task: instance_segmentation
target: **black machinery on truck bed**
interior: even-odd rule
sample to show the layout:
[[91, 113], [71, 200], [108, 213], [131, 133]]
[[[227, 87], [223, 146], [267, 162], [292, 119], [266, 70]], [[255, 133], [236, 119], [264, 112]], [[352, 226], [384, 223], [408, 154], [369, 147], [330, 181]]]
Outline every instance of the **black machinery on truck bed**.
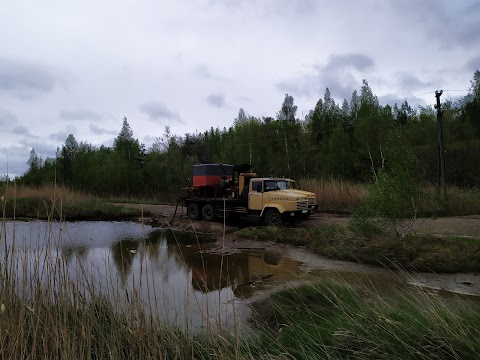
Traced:
[[296, 190], [291, 188], [292, 181], [284, 178], [266, 178], [258, 177], [256, 173], [250, 172], [251, 165], [247, 164], [230, 165], [226, 164], [202, 164], [193, 166], [193, 177], [191, 186], [184, 188], [184, 193], [177, 198], [187, 209], [187, 216], [192, 220], [203, 219], [211, 221], [217, 217], [222, 218], [234, 214], [248, 215], [259, 217], [268, 225], [278, 226], [287, 220], [298, 222], [315, 212], [317, 208], [315, 194]]

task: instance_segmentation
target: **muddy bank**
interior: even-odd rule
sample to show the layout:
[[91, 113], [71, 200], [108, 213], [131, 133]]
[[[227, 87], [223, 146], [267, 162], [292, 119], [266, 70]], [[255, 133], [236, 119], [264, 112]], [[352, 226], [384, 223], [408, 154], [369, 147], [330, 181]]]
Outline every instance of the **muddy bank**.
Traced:
[[[475, 237], [480, 237], [480, 215], [469, 215], [465, 216], [459, 216], [435, 218], [418, 218], [412, 228], [412, 233], [426, 233], [436, 235], [468, 236]], [[223, 223], [217, 222], [195, 221], [193, 225], [191, 221], [185, 216], [185, 209], [179, 208], [174, 219], [175, 206], [167, 205], [156, 205], [130, 204], [122, 203], [117, 205], [144, 210], [152, 223], [160, 225], [170, 222], [173, 217], [172, 227], [178, 226], [182, 228], [203, 229], [213, 232], [217, 236], [223, 235]], [[334, 224], [343, 225], [348, 225], [348, 215], [340, 215], [328, 213], [315, 213], [307, 220], [302, 223], [300, 227], [311, 228]], [[236, 228], [247, 226], [253, 222], [249, 220], [244, 223], [226, 226], [232, 231]]]
[[[175, 215], [175, 206], [165, 205], [156, 205], [134, 204], [121, 203], [116, 205], [143, 210], [145, 213], [146, 221], [154, 226], [169, 227], [173, 229], [194, 232], [204, 232], [215, 238], [221, 239], [223, 237], [224, 227], [222, 222], [190, 221], [186, 216], [186, 210], [179, 206]], [[480, 237], [480, 215], [470, 215], [468, 216], [445, 217], [439, 218], [419, 218], [413, 226], [411, 232], [418, 234], [431, 234], [437, 236]], [[343, 215], [328, 213], [316, 213], [300, 225], [301, 228], [319, 228], [334, 224], [344, 226], [348, 225], [349, 218], [347, 215]], [[227, 222], [225, 229], [226, 234], [231, 234], [241, 228], [252, 225], [259, 225], [258, 221], [247, 219], [244, 221], [236, 223]], [[230, 241], [235, 237], [229, 236]], [[237, 237], [236, 241], [241, 241]]]
[[[160, 205], [122, 204], [122, 205], [143, 210], [149, 217], [142, 218], [144, 222], [151, 225], [213, 238], [216, 242], [210, 247], [209, 252], [230, 254], [251, 249], [256, 249], [279, 253], [282, 256], [302, 263], [303, 270], [314, 277], [319, 276], [323, 278], [327, 276], [336, 279], [345, 279], [349, 283], [366, 283], [371, 284], [373, 277], [381, 283], [387, 283], [406, 284], [410, 286], [429, 289], [433, 292], [462, 294], [470, 296], [480, 296], [480, 276], [475, 272], [458, 272], [450, 274], [437, 274], [430, 272], [414, 272], [397, 271], [378, 266], [363, 264], [358, 262], [332, 259], [318, 254], [308, 247], [293, 246], [272, 241], [261, 241], [250, 238], [242, 238], [237, 235], [238, 231], [250, 225], [258, 225], [258, 222], [249, 220], [234, 224], [230, 223], [224, 224], [220, 222], [192, 221], [187, 218], [184, 209], [178, 208], [174, 218], [175, 206]], [[459, 217], [434, 219], [419, 219], [413, 232], [421, 233], [450, 235], [480, 237], [480, 216]], [[301, 227], [308, 229], [320, 228], [333, 224], [348, 226], [348, 217], [343, 215], [318, 213], [302, 223]], [[279, 284], [273, 278], [272, 289], [294, 286], [299, 285], [297, 281]], [[265, 292], [261, 292], [250, 299], [251, 303], [266, 296]]]

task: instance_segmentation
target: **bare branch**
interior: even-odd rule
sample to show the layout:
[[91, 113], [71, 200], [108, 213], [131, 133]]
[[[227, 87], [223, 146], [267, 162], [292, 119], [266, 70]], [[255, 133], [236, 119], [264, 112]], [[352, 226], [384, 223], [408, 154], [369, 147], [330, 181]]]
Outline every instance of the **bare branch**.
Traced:
[[372, 171], [375, 181], [376, 182], [378, 182], [378, 178], [374, 163], [372, 155], [370, 151], [368, 144], [367, 143], [368, 152], [371, 163], [371, 167]]

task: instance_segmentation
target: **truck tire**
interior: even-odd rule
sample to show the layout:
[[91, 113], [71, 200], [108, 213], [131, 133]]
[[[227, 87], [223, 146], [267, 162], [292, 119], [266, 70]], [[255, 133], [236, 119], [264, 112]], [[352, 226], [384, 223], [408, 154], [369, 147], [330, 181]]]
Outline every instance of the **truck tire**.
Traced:
[[203, 218], [208, 221], [212, 221], [215, 217], [215, 210], [212, 204], [207, 204], [203, 206], [202, 212]]
[[283, 225], [283, 220], [281, 215], [278, 210], [274, 209], [269, 209], [265, 211], [264, 217], [264, 221], [267, 226], [271, 226], [280, 227]]
[[198, 203], [190, 203], [187, 208], [187, 215], [190, 220], [195, 220], [199, 219], [200, 211]]

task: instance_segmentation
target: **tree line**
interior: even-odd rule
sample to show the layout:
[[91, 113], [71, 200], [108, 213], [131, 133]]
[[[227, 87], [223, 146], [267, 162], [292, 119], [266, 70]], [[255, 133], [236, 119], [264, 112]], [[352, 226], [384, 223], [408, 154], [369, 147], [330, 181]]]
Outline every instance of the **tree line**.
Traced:
[[[175, 193], [188, 184], [192, 164], [207, 161], [211, 163], [250, 163], [257, 173], [265, 175], [286, 176], [294, 178], [306, 177], [319, 179], [333, 177], [358, 182], [372, 181], [373, 169], [391, 167], [398, 157], [385, 154], [413, 154], [415, 160], [412, 165], [421, 181], [435, 183], [438, 174], [436, 144], [436, 110], [429, 106], [413, 109], [406, 100], [398, 104], [382, 106], [365, 79], [360, 90], [355, 90], [349, 101], [345, 99], [342, 104], [336, 103], [328, 88], [312, 110], [303, 119], [299, 119], [293, 97], [287, 93], [277, 115], [261, 118], [249, 115], [241, 108], [230, 128], [217, 128], [198, 133], [188, 133], [182, 136], [172, 134], [168, 126], [149, 149], [134, 137], [127, 118], [123, 119], [122, 128], [111, 147], [105, 146], [96, 147], [84, 141], [78, 142], [71, 133], [53, 158], [41, 159], [32, 148], [26, 173], [16, 179], [19, 184], [36, 185], [55, 182], [101, 195], [147, 195], [157, 193]], [[463, 187], [480, 187], [480, 71], [476, 70], [468, 94], [455, 101], [448, 100], [442, 103], [444, 124], [445, 152], [448, 184]]]

